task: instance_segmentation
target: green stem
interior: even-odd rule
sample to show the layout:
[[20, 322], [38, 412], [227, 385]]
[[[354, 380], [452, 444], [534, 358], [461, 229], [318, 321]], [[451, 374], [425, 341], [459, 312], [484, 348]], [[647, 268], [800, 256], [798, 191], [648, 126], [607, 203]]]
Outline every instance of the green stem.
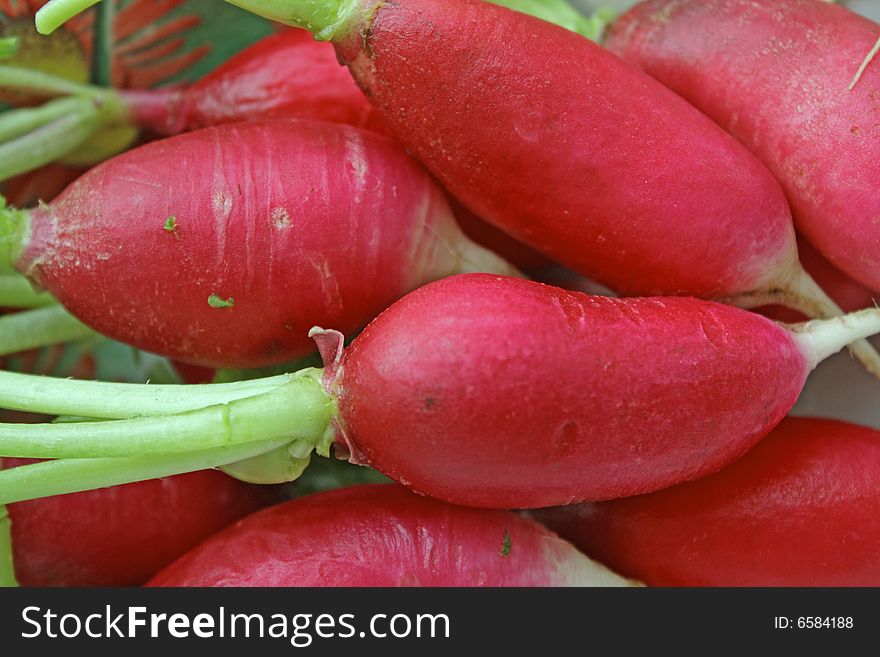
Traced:
[[[339, 25], [343, 24], [358, 4], [358, 0], [226, 0], [230, 3], [264, 17], [290, 25], [305, 28], [317, 33], [331, 34]], [[42, 34], [50, 34], [68, 20], [101, 0], [51, 0], [35, 14], [36, 29]]]
[[265, 485], [281, 484], [297, 480], [310, 464], [311, 450], [305, 451], [304, 456], [298, 456], [299, 450], [293, 448], [289, 443], [282, 446], [253, 458], [237, 462], [223, 467], [222, 470], [236, 479], [249, 483]]
[[[53, 305], [57, 302], [46, 292], [36, 291], [30, 282], [25, 277], [18, 274], [0, 274], [0, 307], [13, 308], [35, 308]], [[0, 211], [0, 221], [2, 221], [2, 211]]]
[[53, 100], [37, 107], [8, 110], [0, 114], [0, 141], [4, 142], [22, 136], [69, 114], [81, 112], [84, 106], [82, 98], [66, 97]]
[[[319, 40], [332, 40], [339, 34], [344, 32], [357, 13], [366, 10], [358, 0], [225, 0], [229, 3], [266, 18], [292, 26], [304, 28], [314, 33]], [[379, 5], [381, 1], [377, 0], [372, 4]]]
[[5, 506], [0, 505], [0, 587], [16, 587], [18, 584], [15, 576], [13, 559], [11, 529], [11, 521]]
[[103, 459], [65, 459], [22, 466], [0, 472], [0, 504], [7, 504], [42, 497], [73, 493], [218, 467], [258, 456], [262, 453], [273, 450], [284, 444], [284, 439], [271, 440], [172, 455], [143, 456]]
[[90, 7], [99, 2], [101, 0], [50, 0], [35, 14], [35, 23], [38, 32], [42, 34], [50, 34], [68, 20]]
[[76, 110], [13, 140], [0, 145], [0, 180], [4, 180], [40, 167], [57, 159], [84, 143], [101, 125], [100, 113], [91, 100], [77, 98], [68, 100], [76, 101], [79, 106]]
[[0, 408], [54, 415], [67, 415], [106, 419], [121, 419], [142, 416], [166, 416], [249, 397], [271, 391], [285, 385], [293, 379], [316, 370], [311, 370], [297, 375], [284, 375], [258, 380], [218, 384], [186, 385], [157, 385], [129, 384], [54, 378], [0, 371]]
[[74, 341], [94, 336], [96, 333], [67, 312], [62, 306], [56, 305], [48, 307], [36, 309], [0, 316], [0, 356], [11, 354], [61, 343]]
[[115, 1], [98, 3], [96, 10], [95, 22], [93, 30], [93, 44], [91, 67], [91, 79], [94, 84], [105, 87], [110, 86], [112, 77], [113, 26], [115, 15]]
[[82, 96], [93, 96], [98, 95], [100, 90], [92, 86], [74, 82], [61, 77], [38, 71], [14, 66], [0, 66], [0, 88], [7, 90], [25, 91], [30, 94], [50, 97], [57, 96], [77, 95]]
[[7, 204], [5, 199], [0, 195], [0, 272], [5, 278], [16, 274], [15, 265], [30, 233], [30, 216], [28, 211], [18, 209]]
[[316, 447], [324, 437], [333, 412], [333, 403], [319, 382], [310, 376], [299, 376], [272, 391], [218, 405], [162, 417], [145, 417], [122, 420], [52, 424], [0, 424], [0, 454], [12, 457], [43, 458], [97, 458], [178, 453], [281, 438], [304, 445], [307, 453]]

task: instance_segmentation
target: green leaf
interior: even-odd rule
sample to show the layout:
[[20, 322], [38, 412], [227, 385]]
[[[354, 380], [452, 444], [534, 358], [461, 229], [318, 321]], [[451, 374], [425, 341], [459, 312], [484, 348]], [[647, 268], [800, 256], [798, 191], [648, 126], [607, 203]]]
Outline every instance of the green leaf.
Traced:
[[211, 294], [208, 298], [208, 305], [213, 308], [217, 309], [228, 308], [234, 307], [235, 303], [234, 298], [230, 297], [228, 299], [224, 299], [215, 293], [216, 294]]
[[499, 552], [500, 556], [505, 557], [509, 556], [511, 549], [511, 539], [509, 531], [505, 530], [504, 536], [502, 540], [501, 548]]

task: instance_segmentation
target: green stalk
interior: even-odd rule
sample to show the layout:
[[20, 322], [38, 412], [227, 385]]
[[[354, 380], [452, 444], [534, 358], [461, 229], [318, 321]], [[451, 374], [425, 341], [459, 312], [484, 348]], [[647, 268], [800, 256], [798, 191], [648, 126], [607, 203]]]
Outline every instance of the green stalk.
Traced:
[[42, 34], [50, 34], [68, 20], [88, 8], [99, 2], [101, 0], [50, 0], [35, 15], [36, 30]]
[[28, 211], [15, 208], [7, 204], [5, 199], [0, 195], [0, 272], [5, 276], [15, 274], [14, 266], [30, 235], [30, 217]]
[[18, 274], [0, 274], [0, 306], [10, 308], [35, 308], [49, 306], [57, 303], [48, 292], [38, 292], [25, 277]]
[[93, 330], [80, 322], [59, 305], [45, 307], [6, 315], [0, 317], [0, 356], [6, 355], [66, 342], [74, 341], [97, 335]]
[[71, 113], [81, 112], [84, 106], [82, 98], [67, 97], [53, 100], [37, 107], [8, 110], [0, 114], [0, 141], [4, 142], [22, 136]]
[[0, 180], [28, 171], [64, 156], [81, 145], [102, 128], [125, 124], [128, 119], [127, 112], [115, 91], [71, 83], [61, 78], [24, 69], [0, 66], [0, 88], [31, 92], [36, 91], [50, 95], [65, 94], [38, 107], [9, 110], [0, 115]]
[[[315, 32], [317, 38], [330, 40], [345, 28], [349, 21], [357, 12], [359, 0], [226, 0], [232, 4], [264, 17], [293, 26], [301, 27]], [[35, 14], [36, 29], [42, 34], [50, 34], [69, 19], [95, 4], [101, 0], [51, 0]], [[377, 7], [383, 0], [375, 0]]]
[[[358, 0], [225, 0], [229, 3], [266, 18], [292, 26], [304, 28], [314, 33], [319, 40], [331, 40], [339, 34], [344, 32], [351, 19], [357, 14], [360, 4]], [[375, 5], [383, 4], [380, 0], [376, 0]]]
[[63, 379], [0, 371], [0, 408], [29, 412], [88, 417], [100, 419], [122, 419], [143, 416], [166, 416], [232, 401], [272, 391], [301, 376], [313, 376], [311, 370], [294, 375], [284, 375], [258, 380], [218, 384], [186, 385], [158, 385], [130, 384]]
[[110, 86], [112, 77], [113, 28], [115, 14], [115, 2], [101, 2], [96, 8], [95, 24], [93, 30], [93, 36], [91, 70], [91, 80], [94, 84], [105, 87]]
[[169, 476], [218, 467], [257, 456], [262, 453], [273, 450], [284, 444], [284, 439], [271, 440], [172, 455], [140, 456], [105, 459], [66, 459], [21, 466], [0, 472], [0, 504], [8, 504], [25, 500], [71, 493]]
[[278, 448], [255, 457], [228, 465], [221, 468], [224, 472], [237, 479], [249, 483], [265, 485], [281, 484], [297, 480], [309, 465], [311, 458], [311, 449], [301, 449], [302, 445], [294, 444], [285, 444]]
[[50, 97], [57, 96], [77, 95], [82, 96], [95, 96], [99, 90], [92, 86], [74, 82], [61, 77], [38, 71], [14, 66], [0, 66], [0, 88], [7, 90], [14, 90], [27, 92], [32, 95], [37, 95]]
[[57, 458], [111, 458], [138, 455], [172, 454], [282, 438], [304, 444], [305, 453], [309, 453], [324, 439], [333, 411], [333, 403], [319, 382], [310, 376], [299, 376], [272, 391], [221, 404], [168, 416], [157, 416], [108, 421], [49, 424], [0, 424], [0, 454], [12, 457]]
[[0, 145], [0, 180], [4, 180], [37, 168], [55, 160], [84, 143], [101, 125], [100, 113], [90, 99], [72, 98], [77, 109], [71, 113], [60, 117], [20, 137]]
[[5, 506], [0, 505], [0, 587], [15, 587], [18, 585], [15, 577], [12, 548], [11, 527], [11, 521]]

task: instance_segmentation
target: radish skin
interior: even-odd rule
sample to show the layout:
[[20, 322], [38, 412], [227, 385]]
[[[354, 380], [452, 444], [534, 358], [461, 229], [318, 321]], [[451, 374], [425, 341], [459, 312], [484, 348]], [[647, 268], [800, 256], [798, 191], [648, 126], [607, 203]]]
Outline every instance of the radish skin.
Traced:
[[875, 223], [880, 215], [880, 168], [877, 164], [880, 152], [876, 117], [880, 64], [875, 51], [880, 39], [880, 25], [845, 8], [814, 0], [653, 0], [638, 4], [613, 26], [605, 45], [690, 101], [740, 140], [768, 166], [786, 190], [798, 228], [832, 264], [869, 288], [880, 291], [880, 244]]
[[[8, 506], [15, 574], [21, 586], [138, 586], [205, 539], [241, 518], [280, 500], [278, 488], [248, 485], [215, 471], [201, 471], [180, 476], [13, 504]], [[0, 459], [0, 469], [26, 465], [26, 460]]]
[[653, 586], [877, 586], [880, 582], [880, 561], [876, 558], [880, 532], [880, 436], [876, 430], [837, 421], [809, 418], [786, 418], [773, 432], [743, 458], [715, 475], [653, 494], [601, 503], [546, 510], [534, 515], [545, 524], [624, 575], [637, 578]]
[[84, 174], [51, 203], [28, 211], [3, 209], [0, 230], [7, 233], [4, 260], [54, 296], [78, 319], [104, 335], [190, 364], [212, 367], [254, 367], [291, 360], [314, 351], [306, 333], [317, 321], [355, 331], [395, 299], [429, 280], [465, 271], [517, 272], [509, 264], [467, 239], [456, 225], [445, 196], [429, 176], [392, 141], [351, 127], [319, 122], [276, 121], [220, 126], [152, 143], [112, 159]]
[[304, 587], [327, 586], [369, 587], [554, 586], [629, 586], [628, 582], [589, 559], [533, 521], [505, 511], [465, 509], [415, 495], [398, 485], [352, 487], [303, 497], [250, 516], [212, 538], [157, 575], [149, 586], [199, 586]]
[[493, 508], [531, 508], [642, 494], [710, 474], [741, 457], [775, 426], [792, 407], [807, 376], [821, 360], [855, 340], [880, 332], [880, 308], [786, 328], [761, 316], [726, 305], [689, 298], [613, 299], [566, 291], [524, 280], [474, 273], [436, 281], [407, 295], [380, 315], [344, 350], [340, 333], [313, 328], [326, 368], [228, 386], [131, 386], [45, 379], [0, 372], [0, 404], [21, 410], [127, 419], [74, 425], [0, 425], [0, 454], [61, 459], [0, 474], [0, 504], [188, 470], [190, 463], [224, 465], [286, 446], [291, 471], [306, 466], [312, 450], [327, 457], [334, 441], [338, 455], [374, 468], [420, 493], [457, 504]]

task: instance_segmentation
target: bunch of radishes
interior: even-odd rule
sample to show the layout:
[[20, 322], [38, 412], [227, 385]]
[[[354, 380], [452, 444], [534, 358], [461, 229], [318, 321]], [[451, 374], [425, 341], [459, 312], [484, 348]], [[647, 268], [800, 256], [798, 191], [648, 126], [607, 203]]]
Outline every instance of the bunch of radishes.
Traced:
[[[864, 339], [880, 331], [880, 310], [872, 307], [880, 273], [880, 25], [820, 0], [646, 0], [610, 23], [599, 46], [585, 37], [604, 21], [580, 19], [563, 0], [229, 0], [297, 27], [264, 39], [190, 87], [137, 92], [91, 88], [11, 66], [0, 67], [0, 89], [47, 96], [47, 105], [0, 113], [0, 172], [17, 173], [81, 146], [48, 143], [63, 103], [79, 112], [92, 131], [136, 125], [150, 142], [96, 165], [46, 205], [0, 208], [0, 265], [49, 292], [60, 305], [0, 321], [0, 353], [71, 339], [91, 330], [174, 360], [197, 379], [214, 369], [270, 367], [320, 351], [324, 366], [267, 377], [186, 385], [120, 384], [0, 372], [0, 408], [58, 416], [54, 423], [0, 423], [0, 455], [41, 460], [0, 472], [0, 504], [10, 505], [0, 524], [0, 576], [26, 584], [134, 584], [177, 585], [877, 585], [880, 581], [880, 434], [873, 429], [822, 419], [785, 419], [817, 363], [846, 346], [878, 377], [880, 357]], [[210, 533], [291, 491], [268, 486], [297, 480], [314, 453], [374, 468], [403, 486], [353, 486], [275, 504], [232, 525], [168, 566]], [[544, 275], [552, 261], [622, 296], [594, 296], [525, 279]], [[52, 0], [36, 18], [45, 32], [94, 0]]]

